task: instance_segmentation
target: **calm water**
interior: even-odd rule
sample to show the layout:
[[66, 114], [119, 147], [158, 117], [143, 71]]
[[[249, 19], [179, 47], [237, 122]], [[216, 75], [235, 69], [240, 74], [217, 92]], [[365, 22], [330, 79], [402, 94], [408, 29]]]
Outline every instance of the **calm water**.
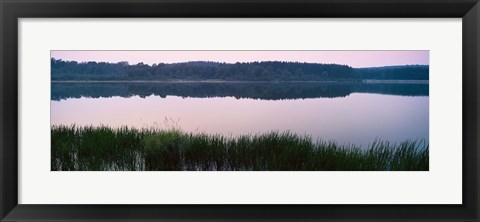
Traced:
[[365, 147], [376, 139], [388, 140], [392, 142], [399, 142], [407, 139], [428, 140], [429, 124], [429, 109], [428, 84], [395, 84], [321, 83], [108, 83], [52, 83], [51, 125], [65, 124], [88, 125], [128, 126], [140, 128], [179, 128], [187, 132], [202, 132], [231, 136], [261, 133], [272, 131], [289, 131], [310, 136], [314, 139], [333, 140], [343, 144], [353, 144]]

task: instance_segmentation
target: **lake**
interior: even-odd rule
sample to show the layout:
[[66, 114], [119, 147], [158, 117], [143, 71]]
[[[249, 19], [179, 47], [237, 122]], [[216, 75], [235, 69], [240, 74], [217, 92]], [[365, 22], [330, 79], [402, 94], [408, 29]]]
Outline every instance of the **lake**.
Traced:
[[288, 131], [318, 139], [366, 147], [376, 139], [386, 140], [397, 143], [406, 140], [425, 140], [428, 145], [429, 129], [429, 84], [395, 83], [327, 82], [159, 82], [52, 82], [51, 125], [105, 125], [114, 127], [125, 126], [140, 128], [180, 129], [186, 132], [216, 134], [231, 136], [254, 134], [276, 131]]

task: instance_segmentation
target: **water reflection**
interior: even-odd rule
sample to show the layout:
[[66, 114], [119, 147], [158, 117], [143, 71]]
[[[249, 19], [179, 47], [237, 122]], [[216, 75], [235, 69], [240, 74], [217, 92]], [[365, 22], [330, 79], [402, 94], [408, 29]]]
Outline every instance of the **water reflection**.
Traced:
[[429, 90], [429, 84], [416, 84], [376, 83], [332, 82], [328, 83], [316, 82], [280, 82], [274, 83], [270, 82], [252, 83], [247, 82], [227, 83], [223, 82], [213, 83], [184, 82], [172, 83], [142, 83], [126, 83], [122, 82], [112, 83], [84, 83], [80, 82], [64, 83], [52, 82], [52, 100], [60, 100], [70, 98], [90, 97], [94, 98], [118, 96], [123, 97], [139, 96], [143, 98], [152, 95], [156, 95], [164, 98], [168, 95], [175, 96], [199, 98], [214, 97], [224, 97], [249, 98], [267, 100], [292, 99], [319, 98], [329, 98], [344, 97], [356, 92], [361, 93], [373, 93], [389, 95], [414, 96], [428, 96]]
[[126, 125], [139, 128], [152, 126], [161, 128], [178, 127], [187, 132], [202, 132], [231, 136], [288, 130], [296, 133], [310, 135], [313, 139], [334, 140], [343, 144], [353, 144], [366, 146], [377, 138], [397, 142], [409, 139], [425, 139], [428, 144], [429, 111], [428, 102], [428, 84], [321, 84], [317, 83], [305, 84], [296, 83], [244, 84], [209, 83], [199, 84], [188, 83], [166, 84], [162, 83], [156, 84], [109, 84], [91, 83], [85, 84], [67, 83], [53, 83], [52, 87], [51, 124], [101, 125], [118, 126]]

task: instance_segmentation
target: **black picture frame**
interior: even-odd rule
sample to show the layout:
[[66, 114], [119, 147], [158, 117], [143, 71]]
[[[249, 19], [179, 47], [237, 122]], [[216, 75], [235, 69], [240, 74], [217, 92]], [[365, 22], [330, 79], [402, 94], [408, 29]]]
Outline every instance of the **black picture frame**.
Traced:
[[[315, 221], [479, 221], [479, 198], [479, 119], [480, 5], [478, 0], [255, 0], [145, 0], [141, 1], [129, 0], [110, 1], [106, 0], [0, 0], [1, 30], [0, 43], [1, 47], [0, 62], [1, 71], [0, 80], [0, 133], [0, 221], [119, 221], [194, 221]], [[459, 205], [28, 205], [18, 204], [18, 66], [18, 18], [53, 18], [69, 18], [86, 17], [90, 18], [153, 17], [212, 17], [216, 18], [241, 17], [276, 18], [310, 17], [431, 18], [455, 17], [462, 18], [463, 70], [462, 76], [463, 142], [463, 182], [463, 204]]]

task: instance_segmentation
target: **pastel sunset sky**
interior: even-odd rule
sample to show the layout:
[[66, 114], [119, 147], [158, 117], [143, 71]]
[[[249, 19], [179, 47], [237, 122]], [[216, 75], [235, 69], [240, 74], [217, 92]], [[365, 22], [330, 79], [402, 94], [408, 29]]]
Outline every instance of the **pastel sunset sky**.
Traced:
[[429, 65], [429, 51], [405, 51], [400, 51], [51, 51], [51, 57], [68, 61], [86, 62], [90, 61], [116, 63], [122, 61], [126, 61], [130, 64], [136, 64], [142, 62], [150, 65], [156, 63], [173, 63], [193, 61], [208, 61], [232, 63], [239, 62], [270, 61], [304, 62], [313, 63], [331, 63], [348, 65], [356, 68], [361, 67], [370, 67], [400, 65], [412, 65], [416, 64]]

